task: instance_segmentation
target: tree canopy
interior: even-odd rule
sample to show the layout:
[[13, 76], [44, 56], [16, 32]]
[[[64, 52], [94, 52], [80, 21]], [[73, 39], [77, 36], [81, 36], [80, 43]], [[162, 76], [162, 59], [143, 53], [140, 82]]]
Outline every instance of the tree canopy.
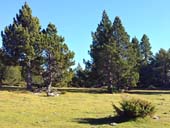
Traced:
[[[74, 55], [74, 52], [70, 51], [66, 43], [64, 43], [64, 37], [58, 36], [57, 31], [55, 25], [50, 23], [46, 29], [41, 30], [39, 19], [36, 17], [32, 16], [32, 10], [26, 2], [19, 11], [19, 12], [13, 20], [13, 23], [9, 25], [1, 32], [3, 44], [2, 49], [2, 57], [3, 63], [12, 66], [22, 66], [23, 77], [27, 83], [27, 89], [32, 91], [32, 77], [36, 77], [39, 79], [44, 78], [44, 82], [51, 86], [52, 80], [53, 82], [55, 78], [55, 83], [59, 84], [65, 84], [69, 83], [72, 78], [72, 72], [71, 67], [74, 63], [73, 59]], [[48, 83], [44, 74], [48, 74]]]
[[[74, 52], [70, 50], [65, 42], [65, 38], [59, 35], [55, 24], [49, 23], [47, 28], [41, 28], [40, 22], [38, 18], [32, 15], [32, 10], [26, 2], [13, 19], [12, 23], [5, 27], [1, 33], [2, 39], [2, 47], [0, 50], [0, 83], [2, 83], [5, 79], [9, 81], [14, 79], [18, 82], [24, 80], [27, 84], [27, 89], [32, 91], [32, 85], [36, 84], [40, 84], [47, 87], [47, 92], [51, 93], [51, 86], [66, 86], [70, 85], [78, 87], [100, 87], [107, 86], [110, 93], [123, 89], [127, 89], [135, 87], [146, 87], [153, 85], [160, 87], [162, 85], [166, 87], [170, 85], [170, 50], [160, 49], [160, 51], [154, 55], [151, 50], [151, 44], [148, 35], [144, 34], [140, 40], [136, 37], [130, 38], [130, 36], [123, 25], [120, 17], [116, 16], [113, 22], [110, 19], [106, 11], [103, 11], [101, 20], [97, 27], [95, 32], [92, 32], [92, 41], [89, 52], [91, 59], [86, 61], [84, 59], [85, 69], [83, 69], [80, 64], [75, 70], [71, 69], [74, 64]], [[14, 72], [16, 73], [9, 73]]]

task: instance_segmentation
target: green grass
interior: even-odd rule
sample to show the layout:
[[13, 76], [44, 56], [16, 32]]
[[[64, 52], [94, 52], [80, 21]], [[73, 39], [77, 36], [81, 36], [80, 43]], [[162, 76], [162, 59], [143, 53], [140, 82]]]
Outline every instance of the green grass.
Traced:
[[[98, 89], [64, 89], [65, 93], [58, 97], [46, 97], [45, 93], [39, 94], [39, 95], [24, 91], [25, 90], [19, 89], [20, 90], [14, 89], [4, 89], [0, 91], [0, 128], [113, 128], [111, 127], [121, 128], [170, 128], [170, 91], [163, 91], [157, 90], [153, 91], [145, 90], [147, 91], [141, 90], [140, 91], [136, 90], [132, 91], [128, 94], [123, 93], [121, 94], [107, 94]], [[159, 121], [151, 118], [140, 119], [128, 121], [121, 122], [116, 126], [112, 126], [109, 124], [115, 120], [113, 110], [112, 103], [118, 105], [122, 97], [126, 97], [127, 95], [131, 95], [147, 99], [155, 104], [157, 109], [156, 115], [160, 117]]]

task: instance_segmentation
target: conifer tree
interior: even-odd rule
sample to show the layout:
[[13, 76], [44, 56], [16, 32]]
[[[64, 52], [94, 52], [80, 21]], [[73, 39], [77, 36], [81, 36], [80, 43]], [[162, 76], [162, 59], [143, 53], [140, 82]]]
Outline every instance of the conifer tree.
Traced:
[[92, 62], [91, 64], [92, 66], [91, 71], [94, 78], [95, 75], [95, 80], [97, 80], [95, 84], [103, 85], [107, 85], [109, 90], [109, 92], [111, 92], [115, 89], [117, 90], [123, 88], [127, 88], [130, 86], [135, 86], [138, 80], [139, 75], [135, 66], [136, 66], [136, 55], [134, 51], [133, 47], [129, 40], [129, 37], [123, 26], [119, 17], [116, 17], [112, 25], [111, 21], [110, 21], [108, 16], [105, 11], [103, 13], [102, 20], [98, 26], [95, 33], [92, 34], [93, 40], [93, 42], [91, 46], [90, 54], [92, 58]]
[[90, 45], [91, 50], [90, 51], [90, 55], [92, 59], [91, 68], [92, 71], [91, 76], [91, 77], [95, 78], [93, 80], [93, 84], [105, 85], [107, 80], [106, 79], [106, 74], [107, 76], [106, 69], [106, 65], [104, 66], [106, 59], [107, 61], [106, 45], [107, 44], [111, 41], [112, 29], [112, 24], [105, 10], [104, 12], [103, 10], [102, 19], [100, 23], [97, 28], [95, 33], [92, 33], [92, 35], [93, 41], [91, 47]]
[[74, 76], [72, 80], [72, 86], [77, 87], [85, 87], [85, 81], [86, 77], [85, 79], [86, 73], [85, 75], [85, 70], [83, 70], [83, 69], [79, 63], [78, 64], [77, 66], [74, 70]]
[[144, 34], [141, 40], [140, 45], [140, 49], [142, 57], [142, 65], [146, 65], [149, 64], [152, 58], [152, 53], [150, 44], [148, 36], [145, 34]]
[[117, 53], [117, 57], [115, 61], [116, 61], [116, 67], [113, 71], [116, 78], [116, 82], [115, 84], [119, 90], [121, 88], [125, 88], [125, 89], [132, 86], [136, 86], [137, 80], [138, 82], [138, 77], [139, 77], [138, 73], [136, 69], [136, 65], [137, 63], [135, 58], [136, 56], [134, 52], [133, 47], [129, 40], [129, 36], [125, 30], [125, 29], [123, 26], [119, 17], [116, 17], [113, 23], [113, 34], [116, 45]]
[[1, 48], [0, 50], [0, 88], [2, 86], [3, 74], [5, 66], [3, 62], [3, 52]]
[[170, 83], [169, 81], [170, 75], [170, 71], [169, 73], [170, 69], [170, 48], [167, 52], [166, 50], [161, 48], [157, 54], [156, 52], [155, 59], [155, 63], [154, 68], [156, 72], [155, 73], [155, 77], [156, 77], [155, 79], [158, 84], [159, 82], [159, 84], [164, 86], [169, 84]]
[[44, 76], [45, 83], [47, 87], [47, 95], [49, 95], [51, 91], [51, 87], [54, 82], [58, 83], [65, 82], [64, 84], [67, 84], [72, 78], [70, 70], [70, 65], [71, 67], [74, 63], [73, 61], [74, 53], [69, 50], [67, 46], [64, 42], [64, 38], [61, 36], [57, 35], [57, 30], [54, 24], [49, 23], [46, 30], [43, 30], [43, 35], [44, 35], [43, 39], [42, 50], [45, 61], [44, 66], [45, 69]]
[[27, 89], [32, 90], [31, 73], [32, 62], [36, 57], [36, 50], [38, 49], [39, 43], [38, 39], [39, 41], [40, 26], [39, 21], [37, 17], [33, 17], [32, 14], [31, 8], [29, 7], [27, 3], [25, 3], [19, 11], [19, 12], [14, 19], [13, 23], [6, 27], [4, 31], [5, 32], [2, 32], [3, 45], [3, 49], [8, 59], [9, 57], [9, 61], [14, 62], [11, 64], [19, 65], [23, 66], [23, 70], [25, 67], [26, 71], [26, 75]]
[[148, 36], [145, 33], [142, 37], [140, 44], [140, 50], [142, 58], [140, 68], [140, 73], [139, 71], [140, 77], [140, 86], [141, 86], [145, 87], [150, 85], [152, 83], [151, 79], [152, 73], [153, 72], [152, 69], [151, 64], [153, 57], [150, 44]]
[[142, 59], [142, 55], [140, 49], [140, 45], [138, 40], [135, 36], [134, 38], [132, 38], [131, 44], [132, 42], [132, 47], [134, 51], [137, 63], [137, 65], [136, 65], [139, 71], [140, 67], [140, 66]]

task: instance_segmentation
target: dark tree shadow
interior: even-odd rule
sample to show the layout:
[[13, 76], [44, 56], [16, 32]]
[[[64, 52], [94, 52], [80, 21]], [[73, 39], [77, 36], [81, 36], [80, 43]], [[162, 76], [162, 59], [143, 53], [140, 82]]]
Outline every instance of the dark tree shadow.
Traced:
[[27, 92], [26, 88], [25, 87], [11, 86], [1, 86], [0, 89], [0, 91], [4, 91], [13, 92], [19, 92], [23, 93]]
[[130, 119], [123, 117], [117, 116], [113, 116], [115, 117], [110, 117], [96, 118], [78, 118], [73, 121], [75, 121], [79, 123], [87, 124], [94, 125], [102, 125], [107, 124], [105, 125], [109, 124], [108, 125], [114, 122], [115, 123], [122, 123], [132, 120], [136, 120], [134, 119]]
[[108, 89], [94, 88], [60, 88], [56, 90], [59, 90], [57, 91], [66, 92], [79, 93], [88, 93], [97, 94], [108, 93], [107, 90]]
[[[97, 94], [108, 93], [107, 90], [108, 89], [96, 88], [53, 88], [52, 91], [56, 92], [58, 91], [62, 94], [67, 93], [65, 92], [80, 93], [86, 93]], [[19, 92], [27, 92], [27, 91], [26, 87], [13, 86], [3, 85], [4, 86], [0, 86], [0, 91]], [[31, 92], [38, 92], [35, 90], [39, 90], [40, 89], [40, 92], [45, 92], [46, 90], [46, 88], [45, 87], [39, 88], [34, 86], [33, 87], [33, 91]]]
[[148, 95], [155, 95], [166, 94], [170, 94], [170, 90], [135, 90], [127, 92], [130, 94], [135, 94]]

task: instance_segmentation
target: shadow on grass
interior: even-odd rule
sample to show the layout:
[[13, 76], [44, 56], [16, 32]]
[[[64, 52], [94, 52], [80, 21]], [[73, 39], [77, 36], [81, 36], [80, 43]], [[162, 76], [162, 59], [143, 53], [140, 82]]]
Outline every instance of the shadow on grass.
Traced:
[[[122, 123], [132, 120], [133, 119], [130, 119], [118, 116], [114, 116], [116, 117], [110, 117], [96, 118], [80, 118], [73, 120], [79, 123], [85, 124], [96, 125], [110, 125], [112, 123], [119, 123], [117, 124]], [[135, 120], [134, 118], [133, 120]]]
[[22, 87], [14, 86], [1, 86], [0, 89], [0, 91], [4, 91], [13, 92], [23, 92], [23, 93], [27, 92], [26, 88]]
[[[96, 88], [54, 88], [52, 89], [55, 93], [55, 91], [58, 91], [64, 94], [65, 92], [80, 93], [87, 93], [98, 94], [107, 93], [107, 90], [106, 89]], [[1, 86], [0, 89], [0, 91], [4, 91], [15, 92], [27, 92], [27, 89], [25, 87], [13, 86], [8, 86], [4, 85], [6, 86]], [[40, 89], [43, 93], [43, 90], [45, 93], [46, 88], [42, 88]], [[37, 88], [36, 89], [35, 87], [33, 92], [36, 92]]]
[[170, 90], [165, 90], [167, 91], [163, 90], [135, 90], [127, 92], [130, 94], [135, 94], [148, 95], [155, 95], [166, 94], [170, 94]]
[[108, 93], [106, 89], [96, 88], [61, 88], [57, 89], [58, 91], [65, 92], [79, 93], [88, 93], [97, 94]]

